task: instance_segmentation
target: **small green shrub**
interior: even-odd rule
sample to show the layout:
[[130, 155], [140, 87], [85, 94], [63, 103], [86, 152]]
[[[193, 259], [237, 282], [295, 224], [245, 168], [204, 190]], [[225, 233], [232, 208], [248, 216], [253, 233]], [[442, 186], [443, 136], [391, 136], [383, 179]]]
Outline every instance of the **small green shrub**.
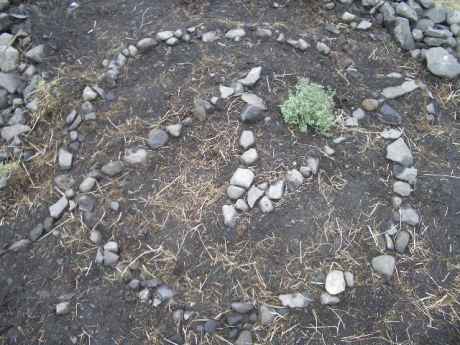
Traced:
[[288, 99], [281, 105], [281, 111], [284, 121], [290, 125], [296, 125], [302, 132], [306, 132], [308, 128], [314, 129], [323, 134], [327, 132], [334, 124], [335, 118], [333, 111], [334, 107], [334, 103], [333, 99], [335, 92], [326, 90], [320, 85], [303, 80], [296, 85], [294, 92], [290, 91]]

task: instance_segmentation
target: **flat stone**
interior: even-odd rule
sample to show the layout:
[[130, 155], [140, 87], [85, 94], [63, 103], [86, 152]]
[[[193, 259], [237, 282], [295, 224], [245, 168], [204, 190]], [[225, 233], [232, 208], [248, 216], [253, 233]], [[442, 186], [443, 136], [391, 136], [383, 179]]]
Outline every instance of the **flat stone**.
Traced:
[[165, 41], [165, 42], [168, 46], [172, 46], [176, 45], [179, 41], [179, 39], [175, 37], [172, 37]]
[[125, 150], [124, 161], [126, 162], [133, 165], [140, 164], [144, 164], [147, 160], [148, 155], [147, 150], [146, 150], [142, 148], [128, 148]]
[[67, 198], [64, 196], [63, 196], [54, 204], [49, 207], [49, 212], [51, 217], [55, 219], [59, 219], [67, 208], [69, 204]]
[[261, 77], [262, 67], [260, 66], [251, 69], [245, 78], [239, 80], [240, 83], [245, 86], [249, 86], [250, 87], [255, 85], [260, 78]]
[[424, 12], [424, 17], [428, 18], [437, 24], [444, 22], [447, 18], [447, 11], [445, 8], [439, 7], [433, 7]]
[[254, 180], [255, 176], [253, 172], [252, 171], [248, 169], [238, 168], [235, 172], [231, 178], [230, 183], [230, 184], [248, 189], [252, 184]]
[[372, 26], [372, 23], [370, 21], [366, 20], [361, 20], [359, 24], [358, 24], [356, 28], [359, 30], [365, 31], [369, 30]]
[[260, 200], [259, 203], [259, 207], [263, 214], [264, 213], [269, 213], [273, 211], [274, 209], [274, 207], [272, 202], [267, 196], [263, 196]]
[[58, 152], [58, 162], [60, 169], [64, 170], [68, 170], [71, 169], [73, 160], [73, 154], [66, 150], [62, 148], [60, 148]]
[[264, 110], [267, 110], [267, 107], [263, 99], [256, 95], [251, 93], [244, 93], [241, 95], [241, 99], [248, 104]]
[[399, 180], [407, 182], [413, 186], [416, 182], [418, 170], [414, 167], [405, 167], [398, 164], [394, 164], [393, 167], [393, 173], [395, 177]]
[[232, 205], [223, 205], [222, 207], [222, 211], [224, 219], [224, 224], [229, 227], [233, 228], [236, 226], [236, 222], [238, 218], [238, 213], [234, 206]]
[[258, 27], [256, 30], [255, 35], [260, 38], [268, 38], [272, 36], [272, 30], [264, 28], [262, 28]]
[[332, 296], [329, 294], [325, 292], [323, 292], [320, 297], [320, 303], [323, 305], [334, 305], [339, 303], [340, 301], [340, 299], [336, 296]]
[[397, 17], [396, 19], [396, 23], [393, 29], [393, 33], [396, 39], [403, 49], [407, 50], [411, 50], [415, 48], [415, 42], [413, 38], [409, 22], [409, 20], [405, 18]]
[[227, 189], [227, 195], [230, 199], [235, 200], [236, 200], [242, 197], [244, 194], [246, 190], [244, 188], [232, 185], [230, 185]]
[[294, 191], [300, 187], [304, 181], [304, 178], [302, 174], [296, 169], [292, 169], [286, 173], [286, 182], [287, 186], [290, 191]]
[[80, 192], [85, 193], [89, 192], [95, 187], [96, 183], [97, 182], [95, 178], [91, 177], [86, 177], [81, 183], [79, 187]]
[[240, 118], [242, 122], [247, 123], [255, 123], [263, 119], [263, 115], [264, 109], [250, 104], [247, 104], [243, 109], [240, 115]]
[[372, 259], [371, 264], [374, 270], [378, 273], [382, 274], [388, 278], [391, 278], [394, 272], [396, 264], [396, 261], [394, 257], [390, 255], [382, 255]]
[[304, 294], [298, 293], [293, 293], [291, 294], [283, 294], [278, 296], [278, 298], [283, 306], [290, 308], [304, 308], [308, 306], [312, 301], [312, 299], [303, 295]]
[[148, 146], [153, 149], [157, 149], [161, 147], [166, 145], [169, 139], [169, 136], [167, 132], [161, 129], [152, 129], [149, 134], [147, 141]]
[[120, 161], [111, 161], [107, 163], [101, 168], [101, 172], [106, 175], [110, 177], [113, 177], [120, 174], [122, 172], [123, 168], [123, 163]]
[[412, 191], [412, 190], [411, 186], [407, 183], [402, 181], [395, 181], [393, 185], [393, 192], [403, 197], [406, 197], [410, 195]]
[[255, 144], [255, 136], [252, 130], [244, 130], [241, 134], [239, 141], [240, 146], [244, 149], [247, 150], [247, 149]]
[[394, 129], [392, 128], [390, 129], [386, 129], [380, 134], [382, 138], [389, 140], [395, 140], [401, 137], [402, 135], [402, 131], [398, 129]]
[[256, 149], [252, 148], [243, 153], [240, 158], [240, 159], [245, 165], [249, 165], [253, 164], [257, 161], [258, 157], [258, 153], [257, 153]]
[[182, 127], [183, 125], [180, 123], [177, 124], [169, 125], [165, 128], [169, 135], [170, 135], [173, 137], [178, 137], [181, 135]]
[[248, 204], [250, 208], [253, 208], [257, 202], [265, 193], [263, 190], [261, 190], [255, 186], [252, 186], [249, 190], [248, 192], [247, 199]]
[[29, 126], [21, 124], [15, 124], [15, 125], [3, 127], [0, 132], [2, 139], [6, 141], [7, 142], [9, 142], [16, 137], [23, 134], [28, 132], [32, 130]]
[[451, 79], [456, 78], [460, 73], [460, 64], [456, 58], [452, 55], [445, 49], [440, 47], [428, 49], [425, 53], [427, 63], [427, 67], [434, 75]]
[[407, 167], [413, 165], [413, 157], [411, 152], [409, 148], [402, 138], [401, 137], [386, 147], [386, 158], [392, 161], [400, 164]]
[[403, 2], [399, 2], [395, 9], [396, 13], [397, 14], [412, 21], [413, 22], [417, 22], [418, 18], [417, 12], [407, 4]]
[[234, 94], [234, 90], [233, 88], [222, 85], [220, 85], [219, 88], [220, 96], [222, 99], [226, 99], [233, 95]]
[[419, 84], [414, 80], [409, 80], [411, 81], [406, 81], [402, 84], [398, 86], [391, 87], [385, 88], [382, 92], [382, 94], [385, 98], [390, 99], [394, 99], [402, 96], [415, 90], [419, 88]]
[[400, 231], [397, 235], [396, 237], [395, 244], [395, 248], [398, 253], [404, 253], [406, 250], [410, 240], [410, 235], [408, 232], [404, 231]]
[[335, 295], [339, 294], [345, 290], [346, 285], [344, 275], [342, 271], [335, 270], [331, 270], [328, 274], [326, 278], [325, 287], [326, 291], [331, 295]]
[[267, 197], [272, 200], [280, 200], [282, 197], [284, 192], [285, 184], [284, 180], [280, 180], [270, 186], [266, 192]]
[[96, 244], [99, 244], [102, 240], [102, 235], [100, 231], [96, 230], [92, 230], [89, 237], [90, 241]]
[[104, 246], [104, 251], [109, 251], [114, 253], [118, 253], [119, 251], [119, 246], [117, 242], [113, 241], [108, 241]]

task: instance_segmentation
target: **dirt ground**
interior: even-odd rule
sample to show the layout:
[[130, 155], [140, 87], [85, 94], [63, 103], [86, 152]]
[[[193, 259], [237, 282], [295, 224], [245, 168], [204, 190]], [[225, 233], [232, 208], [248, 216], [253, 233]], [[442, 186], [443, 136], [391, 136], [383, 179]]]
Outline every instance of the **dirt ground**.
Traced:
[[[335, 268], [354, 272], [357, 286], [347, 291], [337, 306], [323, 306], [316, 301], [304, 311], [291, 311], [270, 326], [254, 325], [253, 330], [255, 344], [357, 344], [361, 345], [460, 344], [460, 142], [458, 116], [460, 101], [460, 81], [445, 81], [432, 77], [422, 64], [399, 50], [387, 32], [376, 24], [368, 33], [344, 28], [338, 36], [324, 30], [325, 23], [340, 23], [341, 4], [333, 11], [322, 10], [320, 2], [292, 0], [284, 7], [275, 9], [268, 0], [150, 1], [124, 0], [82, 1], [78, 10], [68, 15], [66, 1], [32, 1], [34, 40], [53, 47], [49, 59], [41, 68], [59, 81], [61, 93], [56, 109], [41, 120], [28, 143], [40, 156], [22, 168], [16, 182], [0, 197], [0, 245], [26, 236], [34, 225], [46, 217], [48, 206], [60, 197], [53, 189], [53, 176], [60, 174], [54, 163], [58, 143], [66, 140], [63, 132], [65, 115], [78, 103], [84, 86], [94, 81], [103, 59], [112, 57], [121, 47], [162, 30], [174, 30], [202, 24], [206, 29], [224, 32], [241, 24], [276, 28], [290, 37], [304, 36], [310, 43], [325, 37], [333, 52], [325, 57], [312, 48], [302, 53], [287, 45], [249, 35], [238, 42], [226, 40], [207, 44], [197, 41], [170, 47], [161, 45], [130, 62], [116, 88], [108, 89], [114, 100], [97, 103], [98, 121], [83, 124], [84, 140], [71, 173], [78, 184], [88, 172], [110, 160], [119, 159], [126, 148], [145, 145], [149, 129], [190, 117], [194, 98], [218, 95], [218, 86], [244, 76], [252, 66], [263, 66], [263, 77], [253, 91], [267, 101], [270, 120], [253, 125], [240, 124], [238, 117], [244, 103], [233, 98], [202, 122], [195, 121], [180, 138], [172, 140], [167, 147], [151, 152], [147, 164], [127, 170], [115, 179], [102, 178], [93, 194], [97, 201], [96, 212], [86, 219], [75, 211], [58, 222], [58, 232], [35, 243], [28, 251], [0, 255], [0, 344], [232, 344], [232, 326], [225, 327], [215, 336], [204, 335], [196, 328], [205, 318], [218, 318], [228, 313], [232, 301], [249, 300], [279, 306], [277, 295], [288, 292], [307, 292], [317, 300], [324, 287], [314, 283], [314, 278]], [[397, 272], [389, 282], [371, 271], [370, 259], [380, 253], [373, 236], [391, 216], [392, 167], [385, 159], [385, 142], [378, 134], [386, 127], [370, 116], [355, 130], [337, 126], [329, 138], [313, 133], [302, 134], [283, 124], [278, 107], [301, 76], [335, 89], [338, 114], [349, 113], [367, 97], [377, 96], [383, 88], [399, 82], [384, 76], [394, 71], [423, 81], [433, 93], [442, 111], [434, 124], [426, 120], [427, 95], [421, 89], [389, 103], [403, 114], [404, 135], [415, 155], [419, 176], [415, 191], [407, 201], [421, 212], [423, 222], [416, 228], [407, 228], [413, 236], [407, 254], [398, 255]], [[242, 219], [236, 233], [226, 238], [221, 212], [229, 179], [238, 166], [240, 131], [248, 127], [256, 133], [256, 146], [260, 157], [255, 167], [258, 182], [273, 182], [290, 168], [302, 165], [309, 154], [320, 156], [320, 174], [308, 180], [301, 189], [275, 205], [275, 211], [267, 215], [255, 210]], [[97, 248], [87, 236], [93, 227], [101, 231], [105, 240], [115, 239], [120, 244], [122, 261], [127, 264], [141, 256], [125, 276], [93, 263]], [[136, 292], [125, 287], [129, 279], [157, 277], [178, 291], [173, 304], [154, 307], [139, 302]], [[177, 325], [171, 315], [177, 308], [192, 310], [200, 317]], [[53, 310], [63, 296], [72, 302], [72, 313], [62, 316]], [[351, 59], [357, 72], [345, 74], [344, 63]], [[337, 153], [329, 158], [321, 149], [328, 143]], [[120, 211], [110, 209], [110, 201], [120, 202]], [[347, 137], [344, 143], [333, 145], [333, 138]]]

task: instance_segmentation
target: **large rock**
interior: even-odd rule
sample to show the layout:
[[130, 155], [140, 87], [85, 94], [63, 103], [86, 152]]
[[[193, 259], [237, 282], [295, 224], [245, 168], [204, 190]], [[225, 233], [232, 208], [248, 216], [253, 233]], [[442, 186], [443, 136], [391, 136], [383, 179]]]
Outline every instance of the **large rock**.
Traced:
[[452, 55], [445, 49], [441, 47], [429, 48], [425, 53], [427, 63], [427, 67], [434, 75], [451, 79], [455, 78], [460, 75], [460, 64], [456, 58]]
[[411, 28], [409, 22], [409, 20], [405, 18], [397, 17], [393, 31], [394, 36], [404, 50], [411, 50], [415, 49], [415, 43], [414, 39], [412, 35]]
[[415, 22], [418, 20], [418, 16], [415, 10], [412, 8], [407, 4], [403, 2], [400, 2], [396, 7], [396, 13], [399, 15], [412, 21]]
[[27, 132], [31, 131], [31, 129], [29, 126], [21, 124], [17, 124], [15, 125], [3, 127], [1, 131], [1, 135], [2, 139], [8, 142], [14, 138], [18, 136]]

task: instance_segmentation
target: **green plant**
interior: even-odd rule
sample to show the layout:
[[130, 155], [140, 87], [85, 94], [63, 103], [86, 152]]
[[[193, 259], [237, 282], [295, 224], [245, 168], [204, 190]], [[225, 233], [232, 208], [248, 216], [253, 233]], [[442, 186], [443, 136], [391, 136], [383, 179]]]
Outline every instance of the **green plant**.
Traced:
[[303, 80], [300, 80], [296, 86], [294, 92], [290, 91], [288, 99], [281, 105], [281, 111], [283, 118], [288, 125], [296, 125], [302, 132], [306, 132], [308, 128], [315, 129], [324, 134], [334, 125], [335, 117], [333, 112], [334, 104], [333, 98], [336, 92], [329, 91], [320, 85]]
[[4, 164], [0, 164], [0, 177], [7, 177], [18, 168], [18, 163], [16, 162], [11, 162], [13, 163]]

